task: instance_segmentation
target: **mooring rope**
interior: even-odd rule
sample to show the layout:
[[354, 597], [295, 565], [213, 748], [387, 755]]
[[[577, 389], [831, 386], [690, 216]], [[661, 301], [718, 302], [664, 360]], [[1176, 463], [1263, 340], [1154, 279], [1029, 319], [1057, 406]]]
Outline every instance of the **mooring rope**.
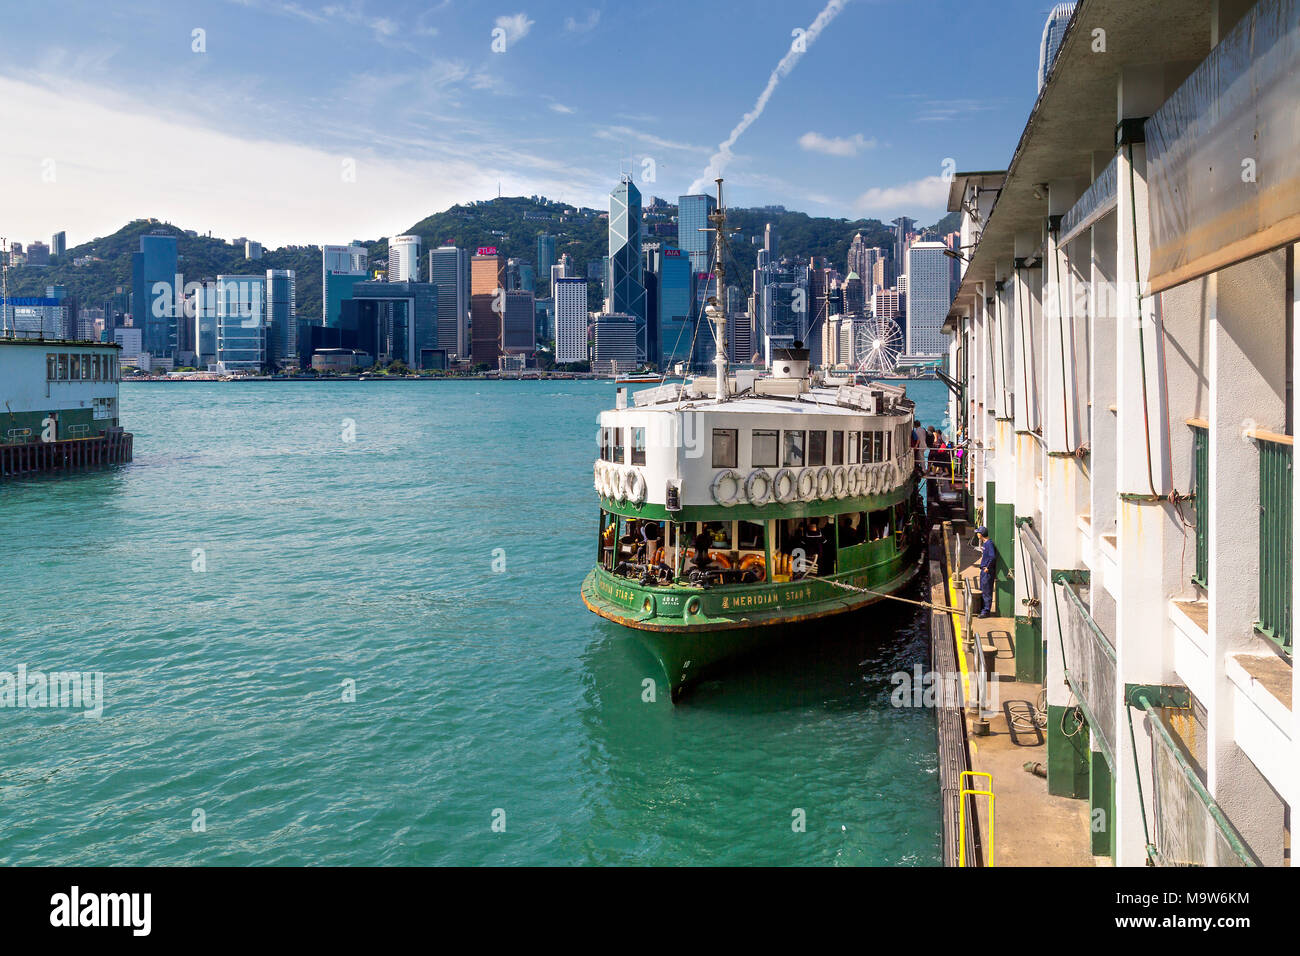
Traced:
[[819, 579], [826, 583], [850, 591], [877, 596], [913, 605], [926, 608], [946, 614], [957, 613], [957, 609], [944, 605], [938, 605], [931, 602], [920, 601], [901, 597], [893, 594], [855, 586], [828, 579]]

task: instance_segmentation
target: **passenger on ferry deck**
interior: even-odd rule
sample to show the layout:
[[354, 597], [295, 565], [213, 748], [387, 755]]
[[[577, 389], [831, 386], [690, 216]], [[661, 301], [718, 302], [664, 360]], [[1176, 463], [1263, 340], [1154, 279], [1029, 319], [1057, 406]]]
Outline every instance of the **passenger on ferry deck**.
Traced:
[[811, 568], [815, 563], [819, 570], [825, 539], [818, 525], [818, 519], [814, 518], [808, 522], [807, 529], [803, 537], [803, 545], [807, 562]]
[[701, 524], [700, 529], [693, 541], [695, 551], [694, 560], [697, 569], [704, 570], [710, 565], [709, 550], [712, 545], [712, 537], [705, 526]]

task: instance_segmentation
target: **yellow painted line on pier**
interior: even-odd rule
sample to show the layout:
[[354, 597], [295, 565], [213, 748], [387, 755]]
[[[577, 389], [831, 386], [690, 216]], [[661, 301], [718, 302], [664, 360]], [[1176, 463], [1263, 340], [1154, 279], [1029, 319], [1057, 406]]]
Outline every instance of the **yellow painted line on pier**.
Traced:
[[[955, 609], [955, 593], [952, 586], [952, 575], [948, 574], [945, 586], [948, 593], [948, 605], [951, 610], [954, 630], [956, 637], [956, 650], [963, 686], [963, 700], [970, 700], [970, 675], [964, 651], [964, 645], [961, 616]], [[970, 747], [974, 750], [974, 743], [972, 742]]]

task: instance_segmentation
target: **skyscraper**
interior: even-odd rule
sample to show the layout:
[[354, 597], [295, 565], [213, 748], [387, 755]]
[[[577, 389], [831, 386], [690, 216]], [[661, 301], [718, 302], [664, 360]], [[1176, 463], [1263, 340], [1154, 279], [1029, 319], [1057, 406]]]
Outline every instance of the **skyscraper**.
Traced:
[[717, 210], [716, 199], [709, 195], [680, 195], [678, 202], [678, 247], [689, 255], [690, 271], [695, 273], [709, 271], [710, 265], [711, 233], [700, 231], [709, 227], [708, 216]]
[[915, 220], [907, 217], [900, 217], [891, 221], [895, 228], [894, 255], [894, 279], [907, 271], [907, 258], [908, 236], [915, 224]]
[[420, 277], [419, 259], [420, 253], [421, 237], [417, 235], [404, 235], [390, 239], [389, 250], [388, 281], [392, 282], [407, 281], [418, 282]]
[[537, 236], [537, 260], [536, 275], [539, 281], [547, 281], [551, 273], [551, 268], [556, 262], [557, 245], [555, 236], [544, 233]]
[[211, 279], [204, 279], [195, 290], [193, 306], [195, 333], [195, 349], [198, 368], [205, 368], [217, 361], [217, 283]]
[[267, 299], [267, 363], [274, 367], [296, 365], [298, 360], [297, 346], [296, 283], [294, 270], [266, 270]]
[[448, 244], [429, 252], [429, 264], [431, 281], [438, 287], [438, 347], [461, 358], [467, 357], [469, 353], [466, 333], [467, 317], [469, 310], [469, 251]]
[[1045, 24], [1040, 45], [1038, 72], [1038, 90], [1040, 91], [1045, 84], [1076, 6], [1077, 2], [1063, 2], [1055, 5], [1051, 11]]
[[161, 235], [145, 235], [140, 237], [140, 250], [132, 255], [133, 281], [133, 296], [132, 305], [133, 325], [142, 329], [143, 350], [158, 358], [173, 358], [177, 345], [177, 301], [182, 283], [177, 273], [177, 240], [175, 236]]
[[869, 280], [871, 271], [867, 244], [859, 231], [855, 236], [850, 245], [847, 258], [846, 274], [856, 273], [860, 277]]
[[685, 251], [668, 246], [655, 251], [655, 269], [657, 277], [656, 298], [656, 312], [658, 323], [658, 359], [665, 369], [678, 362], [690, 362], [694, 330], [692, 306], [692, 260]]
[[356, 335], [354, 346], [372, 355], [378, 365], [399, 361], [415, 369], [433, 367], [437, 340], [437, 309], [438, 289], [434, 283], [367, 281], [354, 285], [352, 298], [344, 302], [341, 316], [344, 346], [350, 332]]
[[609, 226], [609, 262], [611, 288], [608, 292], [612, 313], [631, 316], [637, 324], [637, 361], [645, 362], [649, 353], [646, 324], [645, 291], [642, 278], [643, 266], [641, 252], [641, 194], [629, 178], [625, 177], [610, 195]]
[[950, 303], [948, 258], [944, 255], [945, 245], [940, 242], [917, 241], [912, 244], [908, 253], [906, 301], [907, 325], [907, 350], [909, 354], [931, 356], [940, 355], [947, 351], [947, 340], [942, 328]]
[[322, 264], [323, 268], [322, 291], [323, 308], [322, 324], [332, 327], [338, 327], [340, 319], [340, 303], [351, 296], [351, 288], [357, 282], [367, 280], [368, 250], [363, 246], [354, 245], [344, 246], [327, 245], [322, 247]]
[[51, 241], [50, 254], [55, 257], [62, 256], [66, 251], [66, 233], [61, 231], [54, 234]]
[[260, 371], [266, 363], [266, 277], [259, 275], [217, 275], [217, 363], [226, 371]]
[[518, 290], [506, 292], [504, 302], [504, 310], [502, 316], [502, 354], [514, 354], [533, 355], [536, 350], [535, 319], [535, 297], [531, 291]]
[[482, 252], [471, 259], [471, 282], [470, 289], [472, 338], [471, 349], [473, 362], [495, 368], [501, 352], [501, 314], [504, 310], [505, 280], [505, 259], [494, 250]]
[[588, 360], [587, 341], [588, 310], [587, 305], [587, 279], [571, 278], [557, 276], [553, 279], [554, 287], [556, 344], [556, 363], [584, 362]]

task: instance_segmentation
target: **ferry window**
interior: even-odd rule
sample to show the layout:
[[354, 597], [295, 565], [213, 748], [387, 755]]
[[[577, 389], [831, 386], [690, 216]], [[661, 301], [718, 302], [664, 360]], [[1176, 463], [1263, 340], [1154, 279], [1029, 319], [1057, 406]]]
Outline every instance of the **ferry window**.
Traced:
[[832, 454], [831, 465], [842, 465], [844, 462], [844, 433], [841, 431], [836, 431], [832, 433]]
[[863, 543], [865, 522], [863, 522], [861, 513], [848, 513], [840, 515], [837, 534], [839, 547], [848, 547]]
[[58, 379], [65, 382], [68, 378], [68, 355], [65, 353], [58, 353]]
[[874, 461], [881, 462], [885, 460], [884, 439], [884, 432], [878, 431], [873, 433]]
[[93, 377], [95, 381], [99, 381], [106, 376], [103, 375], [104, 356], [96, 354], [93, 360]]
[[874, 462], [872, 436], [872, 432], [861, 432], [861, 460], [864, 464]]
[[709, 522], [705, 523], [704, 529], [709, 535], [711, 542], [711, 548], [722, 550], [731, 550], [731, 539], [732, 524], [729, 520], [722, 522]]
[[892, 451], [891, 446], [892, 434], [887, 431], [883, 433], [884, 443], [884, 449], [882, 461], [886, 461], [890, 460], [892, 456], [891, 451]]
[[744, 550], [764, 550], [764, 527], [762, 523], [745, 521], [739, 521], [738, 526], [738, 548]]
[[91, 356], [88, 354], [83, 354], [81, 358], [81, 376], [82, 380], [90, 380], [91, 376]]
[[632, 428], [632, 465], [646, 465], [646, 460], [645, 427]]
[[712, 434], [712, 468], [738, 468], [738, 429], [718, 429], [714, 428]]
[[57, 357], [55, 353], [47, 353], [46, 357], [47, 361], [47, 380], [51, 381], [55, 380], [57, 372]]
[[848, 435], [848, 455], [847, 464], [853, 465], [859, 463], [860, 432], [855, 431], [851, 431], [847, 433]]
[[812, 466], [823, 466], [826, 462], [826, 432], [818, 430], [808, 432], [808, 444], [807, 465]]
[[774, 467], [778, 466], [779, 433], [774, 430], [756, 430], [752, 431], [752, 467]]
[[806, 439], [806, 433], [801, 430], [785, 432], [784, 457], [784, 467], [802, 467], [804, 463]]
[[613, 461], [620, 464], [625, 463], [626, 459], [624, 442], [625, 430], [621, 427], [613, 428]]

